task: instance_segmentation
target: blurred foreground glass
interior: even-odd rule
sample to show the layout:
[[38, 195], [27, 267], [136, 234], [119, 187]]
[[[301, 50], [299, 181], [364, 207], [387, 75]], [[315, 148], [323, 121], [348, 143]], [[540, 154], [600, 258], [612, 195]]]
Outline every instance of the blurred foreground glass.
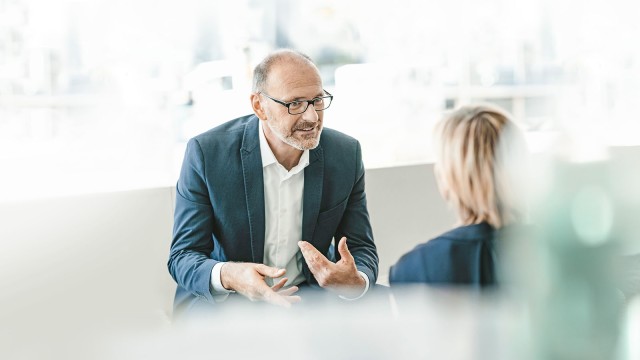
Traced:
[[575, 162], [553, 159], [547, 163], [546, 172], [541, 167], [536, 175], [549, 182], [542, 186], [533, 206], [533, 232], [520, 243], [515, 245], [505, 268], [517, 271], [517, 287], [528, 303], [532, 340], [532, 359], [612, 359], [621, 358], [619, 344], [624, 298], [617, 285], [620, 275], [617, 271], [616, 262], [620, 260], [619, 246], [621, 241], [615, 221], [616, 204], [611, 187], [611, 179], [609, 175], [610, 161]]

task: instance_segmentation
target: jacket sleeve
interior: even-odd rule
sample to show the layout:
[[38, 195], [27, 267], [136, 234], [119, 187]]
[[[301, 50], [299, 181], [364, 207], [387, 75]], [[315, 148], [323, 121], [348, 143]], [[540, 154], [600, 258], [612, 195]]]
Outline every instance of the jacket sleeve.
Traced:
[[195, 139], [191, 139], [187, 145], [185, 156], [176, 189], [176, 201], [174, 215], [173, 237], [168, 264], [169, 272], [179, 286], [198, 297], [213, 301], [210, 290], [211, 272], [213, 267], [217, 262], [209, 257], [213, 249], [213, 242], [211, 238], [213, 230], [213, 208], [210, 201], [205, 174], [205, 166], [203, 154], [199, 143]]
[[[358, 141], [356, 144], [356, 168], [354, 181], [354, 185], [348, 199], [346, 208], [335, 235], [335, 239], [338, 240], [344, 235], [347, 239], [347, 243], [349, 250], [354, 257], [357, 269], [368, 276], [371, 286], [376, 283], [378, 272], [378, 265], [379, 261], [376, 247], [374, 242], [373, 235], [368, 212], [365, 190], [365, 172], [361, 154], [361, 148]], [[336, 261], [341, 258], [336, 245], [335, 250]]]

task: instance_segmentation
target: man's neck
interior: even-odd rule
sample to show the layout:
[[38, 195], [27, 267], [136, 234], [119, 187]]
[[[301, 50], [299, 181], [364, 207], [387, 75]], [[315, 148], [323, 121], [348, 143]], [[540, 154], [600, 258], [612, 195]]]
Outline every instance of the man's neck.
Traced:
[[303, 151], [295, 148], [287, 144], [283, 143], [279, 141], [272, 141], [267, 136], [267, 142], [273, 153], [277, 161], [288, 171], [289, 171], [298, 164], [303, 153]]

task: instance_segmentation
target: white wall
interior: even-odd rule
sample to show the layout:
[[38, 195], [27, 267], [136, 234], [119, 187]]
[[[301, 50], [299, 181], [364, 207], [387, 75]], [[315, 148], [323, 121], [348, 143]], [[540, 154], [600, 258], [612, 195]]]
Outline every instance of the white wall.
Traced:
[[395, 263], [401, 255], [412, 249], [416, 245], [427, 241], [454, 226], [455, 214], [446, 204], [438, 192], [432, 164], [421, 164], [408, 166], [372, 169], [367, 170], [365, 179], [369, 213], [371, 218], [374, 236], [380, 259], [378, 283], [388, 284], [388, 268]]

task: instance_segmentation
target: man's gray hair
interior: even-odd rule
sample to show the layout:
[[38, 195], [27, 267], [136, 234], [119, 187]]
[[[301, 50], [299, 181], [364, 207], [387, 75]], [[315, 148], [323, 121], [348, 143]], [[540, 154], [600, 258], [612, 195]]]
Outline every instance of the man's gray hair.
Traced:
[[278, 62], [286, 59], [289, 60], [305, 62], [315, 67], [315, 65], [309, 56], [299, 51], [290, 49], [279, 49], [266, 56], [254, 69], [253, 76], [252, 91], [256, 93], [263, 91], [266, 84], [271, 67]]

